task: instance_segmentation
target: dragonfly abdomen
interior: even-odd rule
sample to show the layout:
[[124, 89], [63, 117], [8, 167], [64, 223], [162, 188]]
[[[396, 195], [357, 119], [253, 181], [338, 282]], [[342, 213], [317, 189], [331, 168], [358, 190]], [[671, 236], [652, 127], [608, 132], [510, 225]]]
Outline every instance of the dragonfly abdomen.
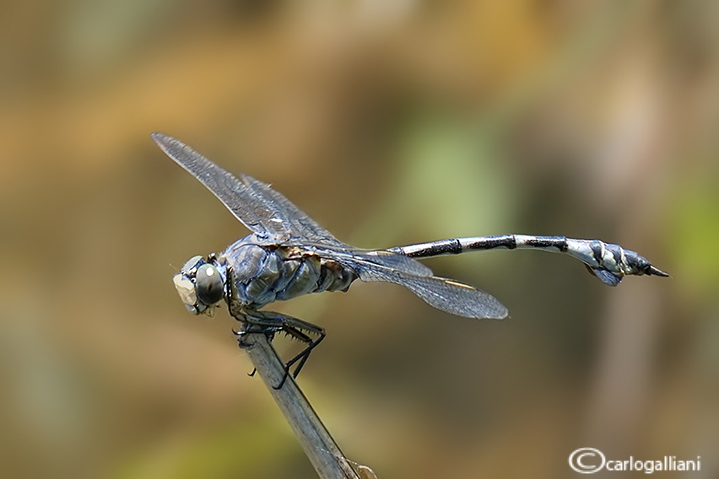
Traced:
[[653, 266], [644, 258], [635, 252], [614, 244], [606, 243], [599, 240], [575, 239], [562, 236], [540, 236], [509, 234], [501, 236], [456, 238], [421, 244], [392, 248], [388, 251], [401, 253], [414, 258], [422, 258], [450, 254], [458, 254], [470, 251], [497, 249], [536, 249], [567, 254], [583, 262], [591, 272], [606, 284], [616, 286], [624, 275], [648, 275], [667, 276], [667, 274]]

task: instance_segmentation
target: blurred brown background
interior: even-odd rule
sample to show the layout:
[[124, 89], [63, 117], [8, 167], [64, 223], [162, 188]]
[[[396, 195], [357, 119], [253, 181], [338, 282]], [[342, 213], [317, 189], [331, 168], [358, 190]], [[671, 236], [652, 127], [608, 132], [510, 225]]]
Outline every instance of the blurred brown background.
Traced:
[[[161, 153], [150, 140], [152, 130], [174, 135], [233, 172], [245, 172], [272, 184], [342, 240], [363, 247], [383, 247], [450, 237], [509, 233], [550, 234], [603, 239], [642, 253], [672, 278], [628, 278], [616, 290], [604, 286], [574, 260], [539, 252], [491, 252], [429, 261], [436, 273], [475, 284], [502, 300], [512, 317], [501, 322], [467, 320], [436, 311], [399, 286], [356, 283], [349, 292], [304, 297], [277, 308], [325, 327], [329, 334], [298, 380], [349, 458], [372, 467], [380, 478], [576, 478], [566, 459], [576, 447], [596, 447], [613, 459], [702, 458], [702, 473], [663, 473], [662, 477], [719, 478], [719, 129], [719, 4], [712, 2], [552, 0], [474, 1], [399, 0], [307, 1], [30, 0], [0, 4], [0, 364], [0, 476], [11, 478], [313, 478], [314, 473], [260, 380], [246, 377], [252, 367], [230, 333], [235, 324], [224, 309], [213, 319], [188, 315], [172, 287], [171, 277], [191, 255], [220, 251], [247, 232], [208, 191]], [[278, 340], [286, 355], [297, 345]]]

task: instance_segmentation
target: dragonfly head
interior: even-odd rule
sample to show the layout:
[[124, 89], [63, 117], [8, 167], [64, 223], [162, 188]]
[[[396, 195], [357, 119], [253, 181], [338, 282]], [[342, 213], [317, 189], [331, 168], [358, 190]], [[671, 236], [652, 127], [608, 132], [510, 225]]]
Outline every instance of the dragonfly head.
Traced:
[[175, 287], [187, 310], [197, 315], [204, 314], [212, 315], [219, 302], [223, 297], [225, 288], [225, 279], [216, 265], [214, 254], [206, 258], [196, 256], [187, 261], [179, 273], [172, 277]]

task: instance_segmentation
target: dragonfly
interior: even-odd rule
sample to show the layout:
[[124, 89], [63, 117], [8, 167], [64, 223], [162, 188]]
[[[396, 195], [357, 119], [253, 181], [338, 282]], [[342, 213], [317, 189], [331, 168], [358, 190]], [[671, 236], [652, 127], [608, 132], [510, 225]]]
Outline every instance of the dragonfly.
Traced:
[[508, 309], [491, 295], [463, 282], [435, 276], [431, 269], [416, 259], [483, 250], [502, 249], [533, 249], [567, 254], [583, 263], [589, 271], [606, 285], [617, 286], [625, 275], [669, 276], [636, 252], [594, 239], [574, 239], [561, 236], [540, 236], [511, 234], [496, 236], [456, 238], [384, 249], [360, 249], [341, 242], [276, 190], [246, 174], [236, 177], [180, 141], [161, 133], [152, 133], [152, 137], [161, 150], [208, 188], [251, 233], [230, 245], [224, 252], [191, 257], [173, 278], [174, 285], [187, 310], [196, 315], [211, 315], [223, 301], [227, 304], [230, 314], [241, 323], [240, 341], [249, 334], [265, 334], [271, 341], [280, 331], [305, 344], [303, 350], [285, 363], [285, 375], [279, 389], [290, 374], [296, 378], [312, 351], [326, 337], [325, 329], [285, 314], [262, 310], [267, 304], [311, 293], [347, 291], [353, 281], [394, 283], [405, 287], [433, 307], [451, 314], [471, 318], [502, 319], [508, 316]]

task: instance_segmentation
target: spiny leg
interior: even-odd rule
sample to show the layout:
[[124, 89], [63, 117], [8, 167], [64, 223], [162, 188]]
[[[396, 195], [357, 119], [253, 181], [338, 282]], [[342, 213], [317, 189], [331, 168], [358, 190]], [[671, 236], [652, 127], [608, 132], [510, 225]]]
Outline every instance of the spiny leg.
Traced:
[[[289, 373], [289, 368], [299, 360], [299, 363], [292, 374], [294, 378], [296, 378], [309, 357], [310, 354], [313, 349], [322, 342], [326, 335], [323, 328], [316, 328], [320, 331], [312, 331], [320, 336], [314, 341], [300, 330], [293, 327], [287, 327], [284, 331], [297, 339], [307, 344], [307, 347], [286, 363], [286, 372]], [[276, 389], [281, 388], [287, 376], [285, 376], [282, 382]]]
[[415, 258], [424, 258], [450, 254], [458, 254], [471, 251], [498, 249], [536, 249], [567, 254], [583, 262], [591, 272], [607, 285], [616, 286], [624, 275], [653, 275], [665, 277], [669, 275], [655, 267], [643, 257], [633, 251], [627, 250], [618, 245], [607, 243], [593, 239], [574, 239], [561, 236], [538, 236], [509, 234], [498, 236], [458, 238], [442, 240], [433, 242], [391, 248], [388, 250]]
[[[283, 332], [307, 345], [302, 351], [285, 364], [285, 374], [279, 384], [273, 387], [280, 390], [290, 373], [295, 379], [307, 360], [311, 352], [324, 338], [326, 334], [323, 328], [301, 320], [280, 313], [261, 311], [245, 311], [241, 318], [234, 316], [243, 323], [243, 329], [236, 334], [240, 337], [240, 344], [242, 348], [242, 337], [248, 334], [265, 334], [271, 342], [276, 332]], [[290, 371], [292, 366], [299, 361], [299, 363], [295, 368], [294, 372]], [[314, 340], [308, 334], [315, 334], [319, 337]]]

